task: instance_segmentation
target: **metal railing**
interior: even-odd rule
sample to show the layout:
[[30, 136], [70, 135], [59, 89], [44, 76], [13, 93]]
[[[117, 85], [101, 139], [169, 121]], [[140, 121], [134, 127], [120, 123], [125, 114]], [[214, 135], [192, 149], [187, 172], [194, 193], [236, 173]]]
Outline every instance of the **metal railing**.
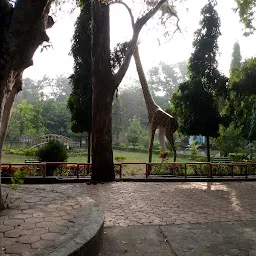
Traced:
[[[220, 175], [217, 175], [217, 168], [225, 166], [228, 170], [229, 175], [221, 175], [223, 176], [228, 176], [235, 177], [234, 170], [235, 167], [238, 167], [240, 171], [240, 175], [237, 176], [245, 176], [245, 178], [248, 178], [248, 167], [256, 167], [256, 162], [244, 162], [222, 163], [198, 162], [190, 162], [160, 163], [134, 162], [124, 162], [120, 163], [114, 163], [114, 167], [120, 169], [116, 172], [120, 179], [124, 178], [123, 177], [123, 171], [124, 167], [131, 165], [145, 165], [145, 177], [148, 178], [152, 175], [157, 175], [152, 173], [152, 168], [155, 166], [166, 166], [173, 171], [173, 175], [181, 176], [187, 178], [192, 175], [188, 173], [189, 167], [206, 166], [206, 170], [207, 174], [203, 175], [198, 175], [195, 170], [195, 176], [212, 178]], [[31, 169], [35, 168], [39, 172], [41, 177], [46, 177], [47, 171], [47, 165], [58, 165], [62, 168], [70, 168], [72, 165], [72, 169], [70, 172], [75, 174], [71, 176], [78, 178], [77, 179], [88, 176], [90, 175], [92, 164], [90, 163], [64, 162], [43, 162], [39, 163], [2, 163], [1, 166], [2, 172], [4, 169], [7, 173], [9, 169], [9, 177], [13, 171], [13, 167], [18, 167], [21, 169], [27, 169], [24, 167], [28, 167], [28, 173], [30, 177], [33, 174]], [[183, 168], [182, 175], [179, 175], [179, 168]], [[253, 175], [256, 177], [256, 168]], [[241, 173], [242, 168], [244, 173]], [[162, 173], [161, 176], [165, 176]]]

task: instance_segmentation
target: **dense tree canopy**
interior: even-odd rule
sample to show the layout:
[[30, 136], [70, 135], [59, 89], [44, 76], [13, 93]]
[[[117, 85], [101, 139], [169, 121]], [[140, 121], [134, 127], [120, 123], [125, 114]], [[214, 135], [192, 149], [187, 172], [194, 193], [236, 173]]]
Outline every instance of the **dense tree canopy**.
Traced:
[[256, 1], [254, 0], [246, 0], [248, 1], [240, 0], [235, 0], [237, 4], [237, 10], [239, 13], [239, 14], [241, 20], [244, 24], [247, 29], [247, 30], [244, 35], [248, 35], [254, 32], [255, 31], [255, 27], [253, 23], [254, 19], [255, 9], [256, 5]]
[[226, 84], [227, 80], [218, 70], [216, 57], [218, 50], [218, 38], [220, 35], [220, 21], [216, 10], [212, 3], [209, 3], [204, 6], [201, 12], [202, 18], [200, 22], [200, 29], [196, 30], [194, 42], [193, 41], [194, 51], [189, 59], [188, 70], [189, 80], [181, 84], [177, 93], [173, 94], [172, 102], [174, 109], [179, 120], [181, 133], [182, 132], [189, 135], [203, 135], [207, 137], [208, 161], [210, 161], [209, 144], [209, 137], [216, 137], [217, 135], [219, 124], [221, 120], [216, 97], [222, 95], [226, 90]]
[[230, 66], [230, 70], [234, 69], [235, 68], [240, 68], [242, 59], [240, 48], [240, 46], [238, 42], [236, 42], [233, 47], [232, 58], [231, 64]]
[[71, 127], [72, 131], [77, 132], [83, 132], [85, 131], [90, 133], [92, 129], [92, 87], [91, 64], [91, 1], [85, 1], [79, 16], [76, 21], [75, 30], [73, 38], [73, 42], [71, 51], [74, 59], [74, 73], [70, 77], [70, 81], [72, 85], [72, 91], [69, 98], [68, 103], [68, 107], [71, 113], [71, 120], [72, 122]]
[[183, 61], [185, 62], [181, 62], [174, 64], [167, 64], [163, 62], [161, 62], [156, 66], [155, 66], [149, 70], [149, 81], [148, 81], [150, 88], [151, 92], [155, 94], [156, 95], [160, 93], [163, 94], [166, 101], [165, 103], [167, 107], [168, 102], [169, 103], [171, 95], [177, 90], [179, 84], [187, 80], [187, 72], [186, 65], [187, 67], [187, 62]]

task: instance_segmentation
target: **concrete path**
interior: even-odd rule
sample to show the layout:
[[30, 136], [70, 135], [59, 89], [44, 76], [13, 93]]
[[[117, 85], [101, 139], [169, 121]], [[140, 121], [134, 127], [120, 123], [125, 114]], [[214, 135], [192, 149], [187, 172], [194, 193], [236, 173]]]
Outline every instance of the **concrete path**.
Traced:
[[159, 226], [147, 226], [115, 227], [105, 228], [103, 243], [103, 249], [99, 255], [102, 256], [119, 256], [123, 255], [132, 256], [157, 256], [155, 255], [164, 256], [256, 256], [256, 221], [248, 221], [246, 222], [221, 222], [198, 224], [186, 224]]
[[102, 205], [105, 215], [105, 226], [155, 225], [176, 224], [195, 223], [202, 223], [220, 221], [229, 221], [256, 220], [256, 182], [244, 182], [208, 183], [204, 182], [172, 183], [163, 183], [117, 182], [107, 184], [89, 185], [83, 184], [61, 185], [53, 185], [56, 190], [69, 195], [86, 195]]
[[13, 191], [4, 185], [3, 190], [4, 194], [9, 193], [9, 208], [0, 212], [0, 256], [35, 256], [33, 255], [57, 256], [69, 255], [72, 251], [80, 252], [80, 250], [86, 251], [92, 251], [94, 256], [98, 251], [98, 243], [90, 244], [89, 241], [93, 238], [98, 235], [98, 231], [102, 229], [104, 216], [100, 206], [87, 196], [80, 197], [75, 195], [64, 193], [55, 189], [54, 186], [20, 186], [17, 191]]
[[[68, 233], [74, 225], [72, 215], [81, 208], [88, 197], [101, 204], [105, 215], [105, 228], [104, 249], [101, 255], [122, 255], [122, 253], [133, 255], [191, 255], [200, 256], [239, 255], [256, 256], [255, 249], [256, 194], [256, 182], [238, 182], [208, 183], [204, 182], [170, 183], [113, 182], [113, 183], [93, 185], [82, 184], [26, 185], [21, 186], [11, 197], [22, 197], [11, 206], [12, 210], [0, 213], [0, 247], [3, 248], [0, 254], [20, 255], [23, 249], [23, 256], [29, 247], [31, 252], [55, 246], [56, 240], [64, 233]], [[19, 243], [21, 249], [9, 245]], [[28, 234], [32, 235], [32, 240], [26, 240]], [[4, 193], [9, 189], [4, 185]]]

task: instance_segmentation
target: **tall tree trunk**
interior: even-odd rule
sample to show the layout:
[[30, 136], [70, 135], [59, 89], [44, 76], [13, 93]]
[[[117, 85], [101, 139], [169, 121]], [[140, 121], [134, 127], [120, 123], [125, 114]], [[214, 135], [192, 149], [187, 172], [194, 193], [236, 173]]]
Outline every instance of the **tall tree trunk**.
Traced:
[[109, 4], [102, 4], [101, 1], [95, 0], [92, 3], [93, 22], [92, 41], [92, 58], [93, 90], [93, 107], [92, 114], [93, 112], [92, 123], [92, 181], [113, 181], [115, 178], [113, 162], [112, 139], [112, 103], [114, 91], [113, 89], [113, 82], [110, 61], [110, 38], [109, 15]]
[[[48, 14], [52, 0], [41, 0], [36, 2], [32, 0], [16, 1], [14, 9], [8, 0], [0, 0], [0, 39], [1, 37], [0, 46], [0, 164], [3, 145], [6, 134], [12, 108], [15, 96], [21, 88], [22, 82], [22, 74], [25, 69], [33, 64], [32, 58], [35, 51], [42, 42], [50, 40], [45, 30], [53, 25], [53, 20]], [[3, 204], [1, 186], [1, 170], [0, 172], [0, 208], [3, 208]]]
[[2, 199], [1, 177], [1, 166], [2, 152], [3, 146], [7, 132], [8, 126], [10, 120], [11, 114], [11, 112], [16, 94], [21, 90], [21, 85], [22, 83], [21, 78], [22, 74], [16, 74], [15, 83], [5, 102], [3, 109], [1, 121], [0, 126], [0, 209], [3, 209], [4, 207], [4, 203]]
[[88, 156], [87, 163], [90, 163], [91, 161], [90, 157], [91, 155], [91, 132], [88, 132], [88, 141], [87, 145], [88, 143], [87, 148]]
[[161, 0], [149, 11], [142, 17], [137, 20], [133, 27], [133, 36], [130, 42], [123, 62], [120, 68], [116, 74], [112, 76], [110, 60], [110, 38], [109, 15], [109, 6], [106, 1], [92, 0], [92, 76], [93, 98], [93, 107], [92, 111], [93, 115], [92, 120], [92, 181], [111, 181], [115, 179], [115, 176], [113, 162], [112, 139], [112, 104], [114, 93], [118, 86], [121, 82], [127, 70], [135, 48], [137, 44], [139, 34], [142, 28], [147, 22], [161, 7], [167, 0]]
[[207, 161], [210, 162], [210, 137], [208, 136], [206, 136], [207, 150]]

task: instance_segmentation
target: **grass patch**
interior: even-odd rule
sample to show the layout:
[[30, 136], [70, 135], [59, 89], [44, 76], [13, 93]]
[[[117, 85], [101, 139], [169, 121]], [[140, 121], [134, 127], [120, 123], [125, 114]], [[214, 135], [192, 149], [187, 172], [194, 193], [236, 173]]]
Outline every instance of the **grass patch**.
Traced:
[[[122, 156], [126, 157], [125, 162], [148, 162], [148, 153], [132, 152], [118, 150], [114, 150], [113, 153], [114, 153], [114, 157], [118, 156]], [[2, 162], [5, 163], [24, 163], [26, 158], [27, 159], [32, 159], [35, 157], [23, 156], [25, 155], [6, 154], [3, 150], [2, 158]], [[73, 154], [72, 155], [68, 157], [68, 162], [87, 162], [87, 155], [83, 155], [81, 154], [77, 155]], [[184, 162], [191, 161], [191, 159], [178, 154], [177, 161], [178, 162]], [[161, 159], [160, 159], [158, 154], [153, 154], [152, 158], [152, 162], [161, 162]], [[168, 161], [172, 162], [173, 157], [171, 156], [170, 156]]]

